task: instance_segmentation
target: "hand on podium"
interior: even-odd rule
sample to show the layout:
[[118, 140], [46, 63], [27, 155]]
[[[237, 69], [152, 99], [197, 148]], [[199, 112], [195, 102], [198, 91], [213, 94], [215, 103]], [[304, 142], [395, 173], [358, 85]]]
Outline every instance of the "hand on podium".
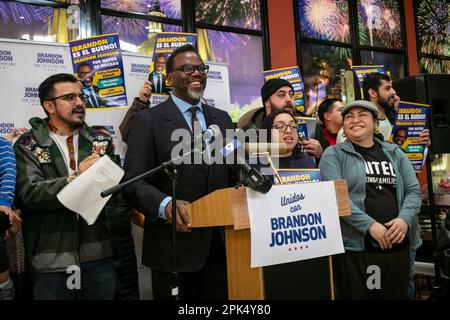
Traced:
[[[189, 218], [186, 212], [185, 208], [189, 203], [189, 202], [181, 200], [177, 200], [176, 203], [177, 210], [176, 223], [176, 230], [179, 232], [191, 232], [191, 226]], [[172, 223], [172, 201], [170, 201], [167, 205], [165, 209], [165, 214], [169, 223]]]

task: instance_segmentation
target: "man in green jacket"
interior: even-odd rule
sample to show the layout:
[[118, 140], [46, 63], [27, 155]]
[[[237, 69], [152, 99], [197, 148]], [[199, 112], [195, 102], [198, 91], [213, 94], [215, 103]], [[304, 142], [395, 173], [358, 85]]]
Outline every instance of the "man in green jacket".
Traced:
[[106, 227], [104, 209], [94, 224], [88, 225], [79, 215], [63, 206], [57, 199], [57, 194], [68, 184], [84, 172], [105, 154], [112, 157], [114, 152], [111, 137], [100, 131], [94, 131], [84, 123], [86, 98], [76, 78], [69, 74], [55, 74], [43, 81], [39, 87], [39, 95], [41, 103], [48, 117], [44, 119], [35, 117], [30, 120], [31, 130], [21, 136], [14, 146], [17, 160], [17, 169], [16, 200], [23, 213], [23, 230], [27, 262], [31, 271], [34, 299], [62, 299], [66, 300], [77, 299], [114, 299], [117, 278], [113, 263], [111, 241]]

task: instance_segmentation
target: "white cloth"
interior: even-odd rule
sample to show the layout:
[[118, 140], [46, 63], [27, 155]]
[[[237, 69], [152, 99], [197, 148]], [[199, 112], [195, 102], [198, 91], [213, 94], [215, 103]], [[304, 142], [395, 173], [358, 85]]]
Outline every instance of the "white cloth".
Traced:
[[383, 120], [379, 120], [379, 129], [384, 138], [385, 141], [389, 141], [389, 138], [392, 131], [392, 126], [388, 119], [387, 118]]
[[106, 155], [105, 155], [59, 192], [57, 196], [58, 200], [67, 208], [79, 214], [90, 226], [95, 222], [104, 206], [111, 196], [102, 198], [100, 194], [107, 189], [116, 185], [119, 183], [124, 174], [124, 170], [117, 165]]

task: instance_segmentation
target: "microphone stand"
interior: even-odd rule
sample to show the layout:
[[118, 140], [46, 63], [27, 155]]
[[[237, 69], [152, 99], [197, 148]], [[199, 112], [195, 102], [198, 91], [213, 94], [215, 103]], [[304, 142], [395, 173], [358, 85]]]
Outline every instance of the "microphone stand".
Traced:
[[177, 209], [176, 202], [177, 202], [176, 197], [176, 190], [177, 180], [179, 176], [178, 171], [176, 167], [173, 163], [164, 167], [164, 171], [172, 181], [172, 257], [171, 261], [172, 265], [171, 278], [171, 295], [174, 300], [179, 300], [178, 275], [176, 267], [176, 207]]
[[[194, 149], [174, 159], [164, 162], [159, 166], [118, 185], [101, 192], [102, 198], [121, 191], [125, 187], [139, 180], [153, 175], [162, 170], [163, 170], [172, 182], [172, 253], [172, 257], [171, 262], [172, 266], [171, 277], [171, 295], [174, 300], [179, 300], [178, 276], [178, 272], [176, 268], [176, 207], [176, 187], [179, 174], [175, 163], [194, 153], [199, 152], [198, 149], [194, 148]], [[200, 153], [204, 153], [202, 149]]]

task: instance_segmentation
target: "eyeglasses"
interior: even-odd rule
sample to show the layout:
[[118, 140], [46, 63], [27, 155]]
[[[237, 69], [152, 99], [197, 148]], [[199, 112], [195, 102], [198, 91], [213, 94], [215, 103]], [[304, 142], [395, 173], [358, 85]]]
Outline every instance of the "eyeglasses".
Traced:
[[296, 132], [298, 128], [298, 125], [296, 124], [291, 124], [287, 125], [284, 123], [278, 123], [274, 125], [273, 128], [276, 129], [281, 132], [286, 132], [287, 128], [289, 127], [292, 132]]
[[52, 101], [58, 99], [62, 99], [72, 104], [75, 104], [76, 102], [77, 96], [84, 104], [89, 98], [89, 96], [84, 94], [80, 94], [70, 93], [68, 94], [67, 94], [52, 98], [47, 100], [48, 101]]
[[177, 71], [183, 71], [186, 75], [190, 75], [194, 73], [196, 69], [199, 73], [204, 74], [208, 73], [209, 69], [209, 65], [202, 64], [196, 65], [188, 64], [186, 64], [176, 69], [173, 69], [172, 72]]

